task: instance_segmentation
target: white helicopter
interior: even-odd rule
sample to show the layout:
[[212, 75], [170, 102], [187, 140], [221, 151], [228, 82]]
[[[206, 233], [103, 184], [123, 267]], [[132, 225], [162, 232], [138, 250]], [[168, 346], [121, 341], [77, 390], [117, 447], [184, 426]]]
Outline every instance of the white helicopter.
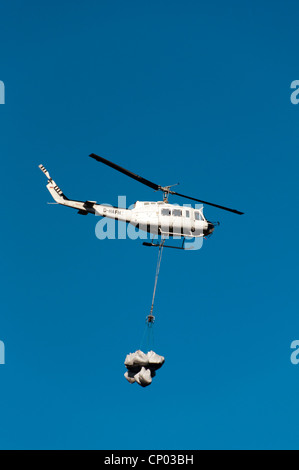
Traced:
[[43, 165], [38, 165], [48, 179], [47, 189], [48, 189], [56, 203], [78, 210], [78, 214], [85, 215], [90, 213], [132, 224], [137, 228], [153, 235], [152, 243], [144, 242], [144, 246], [152, 246], [159, 247], [161, 243], [154, 243], [155, 236], [160, 236], [164, 240], [170, 237], [176, 237], [183, 238], [183, 243], [180, 247], [169, 245], [163, 245], [170, 248], [186, 249], [184, 245], [186, 238], [197, 238], [209, 236], [213, 233], [216, 223], [209, 222], [205, 217], [203, 213], [203, 207], [196, 209], [169, 203], [168, 198], [170, 194], [208, 205], [237, 214], [242, 215], [240, 211], [187, 196], [171, 190], [171, 186], [161, 186], [123, 168], [118, 165], [92, 153], [90, 157], [144, 184], [154, 190], [163, 192], [163, 201], [152, 202], [148, 202], [137, 201], [134, 205], [133, 209], [125, 209], [103, 204], [99, 204], [95, 201], [80, 201], [68, 199], [50, 176], [49, 173]]

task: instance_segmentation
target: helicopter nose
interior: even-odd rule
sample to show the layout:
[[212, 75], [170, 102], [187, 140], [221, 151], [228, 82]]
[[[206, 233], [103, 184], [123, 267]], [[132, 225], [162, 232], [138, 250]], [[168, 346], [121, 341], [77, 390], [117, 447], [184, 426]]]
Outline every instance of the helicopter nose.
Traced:
[[215, 228], [214, 224], [210, 222], [208, 222], [207, 234], [209, 235], [212, 234]]

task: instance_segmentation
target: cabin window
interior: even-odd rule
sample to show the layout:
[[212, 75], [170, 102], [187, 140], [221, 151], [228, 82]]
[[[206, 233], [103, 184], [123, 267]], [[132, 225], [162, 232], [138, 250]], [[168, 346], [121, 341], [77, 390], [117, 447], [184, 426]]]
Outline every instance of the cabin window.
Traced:
[[177, 209], [174, 209], [172, 212], [173, 216], [182, 216], [182, 211]]
[[186, 217], [189, 218], [190, 216], [190, 211], [188, 210], [186, 210]]
[[169, 216], [171, 213], [169, 209], [162, 209], [161, 211], [161, 215], [164, 216]]

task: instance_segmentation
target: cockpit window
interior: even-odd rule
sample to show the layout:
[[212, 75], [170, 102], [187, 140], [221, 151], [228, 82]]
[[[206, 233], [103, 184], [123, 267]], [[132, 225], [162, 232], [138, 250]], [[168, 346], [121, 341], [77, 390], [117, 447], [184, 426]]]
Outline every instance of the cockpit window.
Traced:
[[171, 213], [169, 209], [162, 209], [161, 211], [161, 215], [165, 216], [169, 216]]
[[173, 216], [182, 216], [182, 211], [178, 209], [174, 209], [172, 212]]
[[196, 213], [195, 211], [195, 220], [203, 220], [202, 214], [201, 213], [197, 211]]

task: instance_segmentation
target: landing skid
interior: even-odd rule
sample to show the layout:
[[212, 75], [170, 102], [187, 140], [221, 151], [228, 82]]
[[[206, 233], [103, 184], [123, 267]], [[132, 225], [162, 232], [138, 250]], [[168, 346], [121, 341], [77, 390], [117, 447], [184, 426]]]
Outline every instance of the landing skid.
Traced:
[[[185, 248], [185, 239], [183, 239], [183, 241], [182, 246], [164, 245], [166, 244], [162, 245], [166, 248], [170, 248], [175, 249], [188, 251], [186, 250], [192, 250], [193, 248], [194, 247]], [[149, 247], [160, 247], [161, 243], [154, 243], [153, 240], [150, 244], [150, 242], [143, 242], [143, 245]]]

